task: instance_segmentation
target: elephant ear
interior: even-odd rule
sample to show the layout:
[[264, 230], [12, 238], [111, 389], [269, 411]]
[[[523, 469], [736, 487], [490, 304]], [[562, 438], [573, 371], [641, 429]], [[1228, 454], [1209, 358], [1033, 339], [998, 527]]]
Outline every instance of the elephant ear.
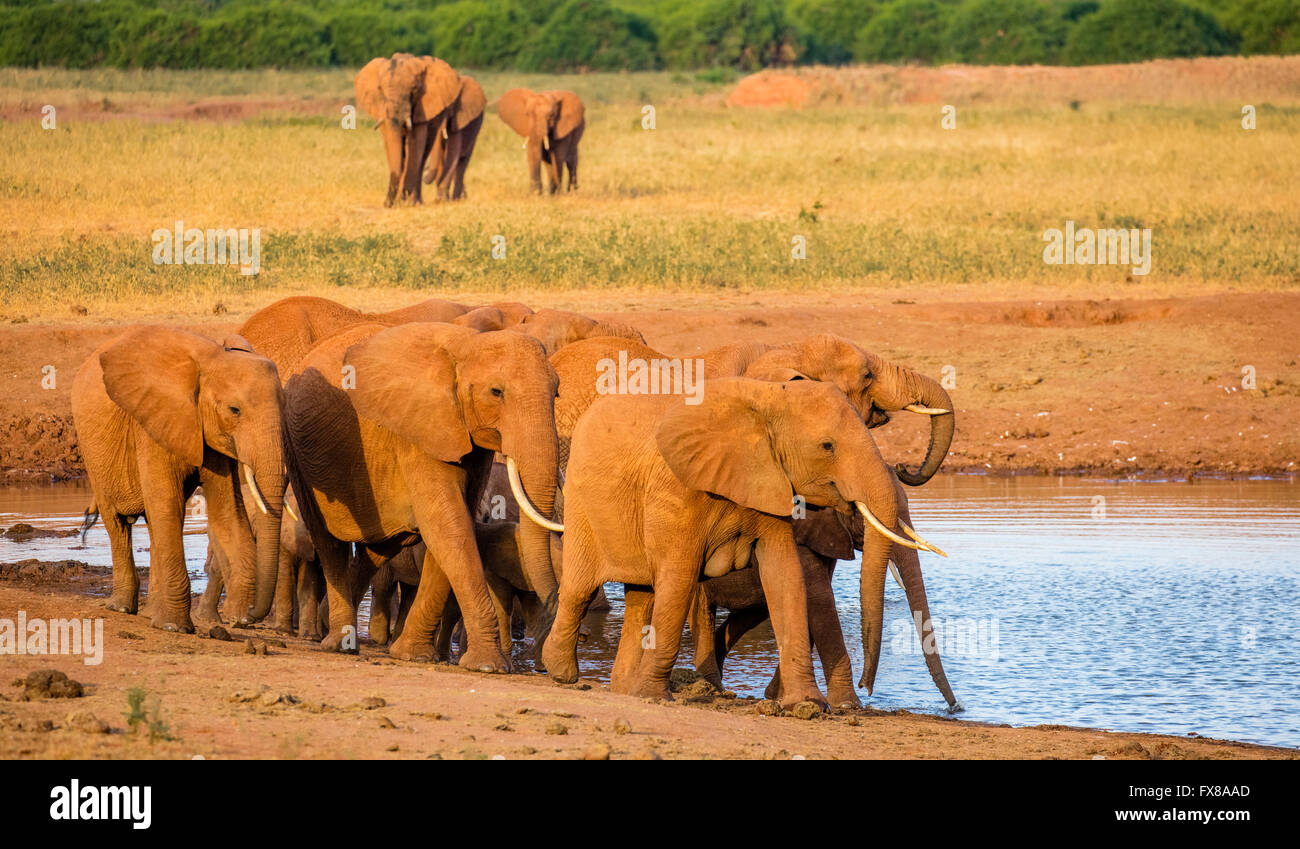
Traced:
[[198, 405], [199, 379], [199, 357], [208, 349], [216, 349], [215, 343], [194, 334], [158, 327], [146, 327], [131, 331], [99, 355], [105, 388], [110, 399], [142, 427], [151, 439], [192, 467], [202, 466], [204, 449], [202, 421]]
[[241, 335], [232, 333], [224, 337], [220, 343], [222, 348], [226, 351], [239, 351], [251, 353], [256, 353], [251, 343]]
[[460, 76], [460, 93], [453, 128], [458, 131], [463, 129], [481, 116], [486, 108], [486, 95], [481, 85], [471, 76]]
[[557, 91], [549, 93], [561, 102], [560, 114], [555, 131], [555, 138], [565, 138], [583, 125], [585, 118], [585, 108], [580, 98], [574, 93], [567, 91]]
[[[349, 347], [343, 356], [344, 365], [355, 367], [355, 385], [347, 391], [358, 414], [376, 423], [425, 452], [445, 462], [458, 461], [474, 447], [458, 400], [455, 363], [441, 337], [438, 324], [407, 324], [383, 330]], [[462, 328], [448, 328], [465, 332]]]
[[773, 364], [765, 364], [760, 362], [753, 365], [745, 371], [745, 376], [751, 378], [768, 382], [781, 383], [797, 380], [810, 380], [809, 376], [795, 369], [785, 366]]
[[497, 108], [498, 114], [504, 122], [520, 136], [526, 137], [530, 135], [532, 120], [526, 105], [533, 96], [533, 92], [527, 89], [517, 88], [508, 91], [498, 100]]
[[792, 523], [795, 543], [805, 546], [818, 554], [840, 560], [852, 560], [855, 555], [854, 541], [849, 529], [845, 527], [846, 520], [842, 519], [835, 510], [829, 508], [809, 510], [803, 519], [797, 519]]
[[768, 417], [765, 412], [772, 400], [769, 396], [782, 391], [780, 386], [741, 378], [707, 381], [704, 385], [703, 402], [695, 406], [679, 401], [672, 405], [656, 429], [655, 436], [657, 447], [673, 474], [688, 488], [715, 494], [745, 507], [778, 516], [791, 516], [793, 489], [773, 450]]
[[378, 122], [385, 117], [384, 96], [381, 90], [380, 77], [381, 69], [391, 61], [389, 59], [377, 58], [367, 63], [356, 76], [354, 87], [358, 106]]
[[412, 120], [417, 123], [432, 121], [454, 104], [460, 92], [460, 78], [456, 71], [445, 61], [428, 56], [422, 56], [417, 61], [423, 63], [423, 81], [416, 91]]

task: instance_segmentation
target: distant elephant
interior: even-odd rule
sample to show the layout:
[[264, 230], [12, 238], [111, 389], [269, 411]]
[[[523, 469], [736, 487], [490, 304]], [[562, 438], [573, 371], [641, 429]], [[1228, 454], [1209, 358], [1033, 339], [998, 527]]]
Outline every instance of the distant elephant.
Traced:
[[[113, 561], [113, 592], [107, 607], [129, 613], [137, 612], [139, 586], [132, 550], [132, 523], [144, 514], [151, 539], [149, 604], [154, 628], [192, 633], [190, 583], [184, 557], [183, 526], [185, 503], [200, 484], [204, 490], [210, 531], [233, 560], [226, 615], [242, 624], [260, 620], [269, 612], [275, 590], [285, 476], [281, 433], [284, 398], [274, 363], [250, 351], [248, 342], [233, 336], [223, 344], [194, 333], [160, 327], [136, 327], [93, 352], [76, 374], [71, 395], [72, 412], [97, 508], [109, 535]], [[247, 511], [264, 512], [267, 534], [253, 543]]]
[[541, 194], [542, 190], [540, 167], [544, 161], [548, 167], [550, 193], [554, 194], [562, 183], [564, 168], [568, 169], [568, 191], [577, 190], [578, 145], [585, 129], [585, 107], [577, 95], [568, 91], [533, 92], [527, 89], [517, 88], [506, 92], [498, 103], [498, 114], [506, 124], [526, 140], [527, 159], [533, 192]]
[[421, 179], [427, 158], [436, 138], [448, 132], [448, 123], [461, 90], [459, 75], [444, 61], [429, 56], [395, 53], [389, 58], [375, 58], [363, 67], [355, 79], [355, 92], [358, 106], [375, 119], [382, 135], [390, 174], [384, 207], [392, 207], [400, 186], [402, 200], [418, 204], [422, 202]]
[[510, 477], [521, 511], [531, 519], [518, 528], [518, 543], [524, 568], [541, 596], [549, 598], [556, 585], [551, 559], [551, 531], [563, 529], [549, 519], [556, 490], [556, 441], [552, 405], [557, 381], [539, 342], [513, 332], [480, 333], [446, 324], [418, 323], [389, 327], [375, 324], [354, 326], [318, 344], [285, 385], [291, 476], [325, 576], [330, 622], [323, 649], [346, 650], [347, 628], [356, 637], [354, 585], [363, 587], [373, 576], [348, 574], [350, 542], [389, 558], [417, 533], [427, 545], [419, 589], [401, 636], [390, 647], [390, 655], [403, 659], [431, 658], [434, 633], [445, 599], [438, 597], [438, 581], [430, 579], [431, 569], [444, 572], [464, 611], [470, 645], [460, 664], [481, 671], [509, 671], [509, 664], [499, 643], [496, 619], [474, 539], [471, 506], [477, 504], [495, 453], [500, 451], [518, 472]]
[[[777, 639], [784, 706], [807, 700], [826, 706], [812, 672], [805, 581], [791, 526], [796, 495], [812, 506], [831, 507], [846, 517], [857, 508], [878, 532], [865, 539], [860, 583], [868, 680], [873, 682], [881, 649], [884, 580], [892, 541], [907, 542], [896, 532], [897, 504], [894, 477], [842, 391], [818, 381], [765, 382], [739, 377], [706, 382], [700, 404], [687, 404], [681, 396], [611, 395], [595, 401], [574, 430], [564, 495], [566, 534], [557, 613], [543, 650], [543, 661], [554, 680], [567, 683], [577, 680], [576, 636], [588, 603], [603, 583], [613, 581], [654, 590], [655, 600], [649, 631], [632, 633], [626, 617], [612, 686], [644, 696], [669, 698], [667, 681], [678, 651], [682, 629], [701, 574], [714, 578], [756, 562]], [[643, 638], [651, 642], [634, 670], [628, 661]]]
[[482, 125], [486, 101], [486, 96], [480, 84], [471, 76], [463, 75], [459, 78], [461, 86], [456, 107], [451, 115], [445, 138], [436, 135], [424, 176], [424, 183], [437, 183], [437, 198], [457, 200], [465, 196], [464, 177]]
[[251, 315], [240, 328], [239, 334], [250, 343], [256, 352], [271, 359], [277, 365], [282, 381], [297, 372], [300, 362], [318, 342], [348, 327], [366, 323], [394, 325], [416, 322], [448, 322], [468, 312], [471, 308], [465, 305], [440, 299], [429, 299], [407, 307], [383, 313], [364, 313], [325, 298], [310, 296], [290, 296], [276, 301]]

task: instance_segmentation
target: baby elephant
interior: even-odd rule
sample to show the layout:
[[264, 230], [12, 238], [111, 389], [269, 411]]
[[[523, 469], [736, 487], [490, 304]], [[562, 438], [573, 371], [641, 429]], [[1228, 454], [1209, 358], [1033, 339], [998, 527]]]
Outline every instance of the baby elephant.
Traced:
[[[625, 622], [615, 669], [627, 690], [646, 697], [669, 698], [668, 677], [677, 656], [684, 621], [699, 580], [756, 564], [778, 643], [783, 705], [809, 701], [826, 706], [812, 670], [805, 581], [792, 530], [792, 517], [808, 505], [830, 507], [847, 516], [856, 508], [880, 533], [871, 534], [864, 544], [861, 586], [868, 678], [873, 680], [880, 653], [885, 576], [898, 509], [893, 476], [845, 395], [832, 385], [815, 381], [767, 382], [743, 377], [705, 381], [702, 399], [659, 395], [610, 395], [597, 400], [575, 425], [565, 489], [566, 529], [557, 616], [543, 649], [543, 662], [554, 679], [565, 684], [577, 680], [576, 637], [587, 605], [603, 582], [616, 581], [638, 588], [653, 587], [655, 602], [649, 626], [629, 634], [630, 616]], [[645, 649], [636, 670], [627, 669], [634, 645]]]

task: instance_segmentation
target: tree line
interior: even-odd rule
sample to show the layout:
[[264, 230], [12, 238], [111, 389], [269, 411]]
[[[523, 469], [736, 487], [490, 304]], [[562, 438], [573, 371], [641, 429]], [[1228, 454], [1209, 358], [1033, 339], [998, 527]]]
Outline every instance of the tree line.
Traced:
[[547, 72], [673, 69], [750, 71], [772, 66], [861, 63], [1092, 64], [1140, 61], [1153, 58], [1300, 53], [1300, 3], [1295, 0], [160, 0], [0, 0], [0, 65], [200, 69], [359, 67], [373, 57], [400, 51], [439, 56], [457, 67]]

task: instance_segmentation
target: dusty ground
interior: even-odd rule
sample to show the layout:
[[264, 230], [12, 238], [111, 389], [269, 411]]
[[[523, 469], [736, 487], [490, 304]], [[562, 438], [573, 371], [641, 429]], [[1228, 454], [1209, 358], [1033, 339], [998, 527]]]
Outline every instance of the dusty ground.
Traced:
[[[0, 578], [0, 611], [24, 610], [30, 618], [104, 616], [103, 663], [87, 667], [78, 657], [6, 657], [0, 689], [0, 758], [507, 758], [751, 758], [755, 759], [940, 758], [1217, 759], [1300, 757], [1299, 751], [1200, 738], [1114, 733], [1060, 726], [1010, 728], [900, 712], [842, 711], [807, 719], [759, 714], [770, 702], [722, 698], [693, 702], [652, 703], [594, 688], [560, 687], [542, 676], [486, 676], [449, 667], [402, 663], [367, 645], [358, 657], [320, 653], [309, 643], [263, 629], [229, 629], [231, 642], [153, 631], [142, 618], [104, 611], [83, 594], [103, 578], [87, 574], [67, 583], [51, 583], [36, 573], [26, 578]], [[14, 685], [34, 671], [53, 667], [84, 686], [82, 698], [22, 698], [26, 688]], [[128, 693], [138, 687], [143, 720], [130, 729]], [[265, 655], [247, 653], [246, 638], [269, 644]]]
[[[944, 471], [1068, 473], [1108, 476], [1294, 474], [1300, 449], [1300, 368], [1295, 329], [1300, 322], [1300, 293], [1258, 293], [1144, 299], [1138, 292], [1114, 299], [1003, 299], [996, 289], [938, 294], [917, 289], [865, 294], [567, 294], [517, 295], [535, 305], [571, 308], [632, 323], [660, 350], [683, 356], [739, 339], [784, 340], [834, 331], [888, 357], [954, 383], [951, 393], [958, 408], [958, 432]], [[96, 315], [57, 325], [8, 325], [0, 333], [0, 453], [8, 480], [62, 479], [82, 473], [67, 395], [77, 368], [93, 348], [121, 331], [125, 322]], [[926, 433], [922, 424], [905, 415], [874, 432], [887, 458], [916, 464], [923, 454]], [[126, 317], [175, 324], [216, 336], [233, 329], [264, 300], [230, 304], [225, 315]], [[333, 296], [366, 308], [385, 308], [419, 300], [410, 294], [375, 296], [338, 291]], [[54, 366], [54, 388], [42, 388], [47, 366]], [[1247, 367], [1253, 368], [1254, 390], [1243, 386]]]

